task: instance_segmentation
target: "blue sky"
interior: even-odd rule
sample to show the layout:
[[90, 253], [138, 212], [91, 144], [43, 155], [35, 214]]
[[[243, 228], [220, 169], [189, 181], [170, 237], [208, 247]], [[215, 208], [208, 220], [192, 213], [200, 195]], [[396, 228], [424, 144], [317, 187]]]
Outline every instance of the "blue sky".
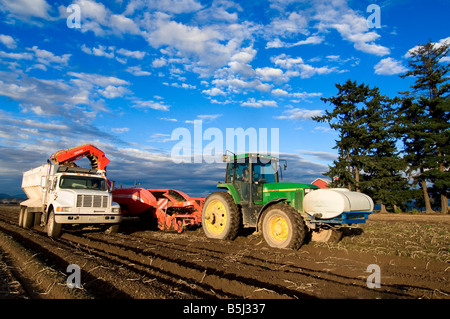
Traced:
[[[379, 87], [382, 94], [393, 96], [409, 88], [413, 79], [401, 79], [398, 75], [407, 72], [408, 51], [431, 40], [437, 43], [450, 42], [449, 2], [445, 0], [421, 1], [394, 0], [376, 1], [325, 0], [213, 1], [189, 0], [118, 0], [114, 1], [86, 0], [62, 1], [38, 0], [0, 0], [0, 193], [19, 194], [22, 172], [43, 163], [55, 151], [90, 142], [104, 151], [109, 159], [108, 177], [128, 187], [136, 181], [149, 188], [171, 187], [195, 195], [206, 195], [224, 175], [224, 163], [173, 163], [170, 153], [179, 141], [170, 139], [176, 129], [186, 129], [194, 135], [193, 120], [201, 120], [203, 132], [210, 128], [218, 130], [225, 136], [226, 128], [278, 129], [280, 156], [288, 159], [289, 165], [284, 181], [310, 182], [325, 172], [336, 156], [334, 146], [337, 135], [325, 125], [312, 121], [310, 116], [322, 114], [329, 106], [319, 99], [337, 94], [335, 83], [342, 83], [349, 79]], [[376, 11], [367, 9], [371, 5], [377, 5], [380, 21], [373, 15]], [[210, 142], [202, 141], [203, 148]]]

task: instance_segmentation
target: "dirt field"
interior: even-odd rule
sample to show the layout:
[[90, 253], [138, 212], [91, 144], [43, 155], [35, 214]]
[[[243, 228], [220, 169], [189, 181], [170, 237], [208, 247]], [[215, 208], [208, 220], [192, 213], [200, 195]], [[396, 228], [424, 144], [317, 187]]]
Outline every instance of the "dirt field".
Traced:
[[[46, 298], [143, 298], [156, 299], [254, 298], [279, 299], [329, 298], [410, 299], [422, 298], [435, 299], [450, 299], [450, 216], [392, 215], [372, 214], [368, 222], [359, 228], [347, 230], [342, 241], [336, 244], [306, 243], [298, 251], [273, 249], [267, 246], [260, 235], [243, 234], [234, 241], [218, 241], [206, 239], [201, 228], [181, 234], [167, 233], [143, 229], [135, 220], [125, 220], [118, 234], [108, 235], [93, 229], [65, 232], [61, 238], [56, 240], [51, 239], [40, 229], [24, 229], [17, 226], [19, 206], [0, 206], [0, 299]], [[67, 287], [67, 279], [71, 272], [66, 272], [68, 264], [77, 264], [81, 270], [81, 289], [71, 289]], [[367, 280], [373, 273], [366, 271], [371, 264], [379, 265], [381, 288], [368, 288]]]

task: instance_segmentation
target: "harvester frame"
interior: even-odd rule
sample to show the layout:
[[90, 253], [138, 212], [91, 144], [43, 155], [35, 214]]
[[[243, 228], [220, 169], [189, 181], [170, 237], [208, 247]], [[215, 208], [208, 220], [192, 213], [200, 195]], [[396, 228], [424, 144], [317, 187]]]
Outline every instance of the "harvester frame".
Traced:
[[204, 201], [204, 198], [191, 197], [181, 191], [170, 189], [156, 189], [134, 188], [120, 188], [113, 191], [113, 198], [121, 207], [122, 214], [125, 216], [141, 216], [145, 221], [149, 217], [154, 219], [157, 223], [158, 229], [164, 231], [172, 231], [182, 233], [185, 229], [199, 225], [201, 221], [201, 214]]

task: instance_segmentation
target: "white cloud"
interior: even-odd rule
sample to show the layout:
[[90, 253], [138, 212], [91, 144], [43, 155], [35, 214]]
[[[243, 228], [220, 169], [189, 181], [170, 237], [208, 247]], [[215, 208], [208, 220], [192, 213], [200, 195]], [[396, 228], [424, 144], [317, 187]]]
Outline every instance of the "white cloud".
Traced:
[[129, 18], [122, 15], [114, 14], [113, 13], [110, 17], [108, 26], [112, 29], [114, 33], [125, 34], [129, 33], [130, 34], [136, 34], [140, 33], [140, 29], [139, 28], [133, 20]]
[[140, 51], [132, 51], [122, 48], [116, 51], [116, 52], [127, 57], [131, 57], [137, 59], [143, 59], [146, 54], [146, 52]]
[[258, 80], [246, 81], [236, 78], [231, 78], [229, 79], [217, 79], [212, 81], [213, 84], [220, 87], [225, 87], [229, 90], [235, 93], [239, 93], [246, 89], [253, 89], [262, 92], [266, 92], [271, 91], [272, 85], [266, 83], [262, 83], [262, 82]]
[[147, 36], [147, 40], [152, 47], [157, 48], [167, 46], [177, 51], [183, 56], [212, 65], [219, 66], [223, 65], [229, 58], [228, 51], [224, 45], [220, 44], [219, 40], [224, 37], [219, 31], [212, 27], [208, 27], [200, 28], [196, 26], [188, 26], [178, 22], [170, 20], [169, 16], [159, 13], [155, 17], [151, 22], [152, 29]]
[[149, 1], [135, 0], [131, 0], [128, 4], [126, 9], [125, 14], [129, 15], [134, 13], [137, 10], [152, 11], [154, 10], [162, 12], [178, 14], [195, 12], [199, 10], [203, 7], [200, 3], [195, 0], [167, 0]]
[[322, 96], [322, 93], [312, 92], [313, 93], [304, 92], [300, 92], [298, 93], [292, 93], [291, 96], [295, 98], [304, 99], [306, 99], [314, 97], [318, 97]]
[[295, 12], [291, 12], [287, 17], [280, 17], [273, 19], [269, 25], [267, 25], [266, 30], [269, 34], [278, 36], [287, 37], [299, 34], [299, 33], [303, 34], [307, 34], [309, 33], [308, 29], [307, 31], [308, 23], [306, 16], [300, 13]]
[[109, 85], [127, 85], [130, 83], [116, 77], [100, 75], [101, 74], [87, 73], [68, 72], [68, 75], [85, 81], [102, 87], [105, 87]]
[[315, 74], [320, 75], [327, 74], [335, 72], [339, 72], [338, 67], [327, 67], [329, 66], [315, 67], [305, 63], [301, 57], [293, 58], [285, 54], [282, 54], [271, 58], [271, 61], [276, 65], [288, 70], [285, 74], [285, 76], [292, 77], [299, 76], [304, 79], [313, 77]]
[[[450, 46], [450, 37], [449, 37], [441, 39], [438, 42], [434, 42], [433, 45], [438, 48], [442, 46], [442, 45], [446, 45]], [[414, 52], [418, 50], [419, 46], [418, 45], [407, 51], [407, 53], [403, 56], [406, 58], [410, 58]], [[445, 57], [442, 61], [441, 59], [442, 62], [447, 61], [448, 61], [448, 56], [447, 59]]]
[[[82, 13], [81, 30], [83, 32], [91, 31], [98, 36], [103, 36], [109, 34], [115, 34], [119, 35], [126, 34], [140, 34], [141, 32], [136, 23], [131, 19], [123, 15], [115, 14], [113, 13], [101, 3], [98, 3], [92, 0], [76, 0], [73, 4], [79, 5]], [[59, 11], [67, 12], [65, 9]]]
[[174, 20], [172, 16], [161, 12], [147, 13], [141, 24], [145, 30], [145, 38], [154, 49], [159, 49], [163, 56], [163, 59], [153, 61], [154, 67], [164, 66], [166, 61], [172, 65], [181, 64], [183, 69], [189, 72], [197, 73], [203, 78], [211, 77], [217, 71], [224, 67], [243, 74], [245, 73], [249, 76], [252, 69], [247, 64], [257, 52], [250, 48], [241, 48], [245, 41], [253, 39], [252, 24], [248, 22], [227, 24], [219, 24], [211, 23], [204, 25], [186, 24]]
[[274, 64], [286, 69], [292, 69], [297, 66], [300, 65], [304, 64], [304, 62], [302, 58], [301, 57], [293, 58], [290, 57], [285, 54], [284, 54], [279, 55], [274, 57], [271, 57], [271, 60]]
[[174, 118], [168, 118], [162, 117], [164, 118], [158, 118], [161, 120], [172, 122], [178, 122], [178, 120]]
[[317, 25], [319, 32], [326, 32], [330, 29], [336, 30], [344, 40], [348, 41], [354, 44], [355, 49], [371, 54], [382, 56], [389, 54], [390, 52], [389, 48], [383, 46], [375, 43], [375, 41], [381, 36], [374, 31], [370, 31], [368, 27], [366, 17], [358, 14], [353, 10], [349, 8], [346, 1], [318, 1], [314, 3], [314, 11], [315, 13], [312, 18], [319, 21]]
[[224, 115], [222, 114], [209, 114], [205, 115], [198, 115], [197, 118], [203, 121], [208, 122], [214, 121], [216, 119]]
[[328, 152], [312, 151], [307, 150], [303, 150], [299, 152], [302, 154], [310, 155], [319, 160], [331, 161], [335, 160], [338, 156], [337, 154]]
[[302, 92], [290, 93], [284, 90], [280, 89], [274, 89], [276, 90], [272, 90], [272, 94], [276, 95], [277, 96], [291, 97], [297, 99], [303, 100], [307, 100], [310, 98], [318, 97], [322, 96], [322, 93], [318, 93], [314, 92], [310, 93], [306, 92]]
[[27, 60], [31, 60], [33, 59], [33, 55], [29, 53], [25, 52], [21, 53], [9, 53], [2, 51], [0, 51], [0, 57], [8, 58], [16, 60], [23, 60], [21, 59]]
[[31, 18], [35, 18], [50, 19], [49, 12], [51, 8], [49, 4], [44, 0], [2, 0], [0, 3], [0, 10], [7, 13], [7, 14], [20, 19], [26, 21]]
[[[231, 1], [225, 0], [219, 0], [217, 1], [213, 1], [210, 7], [201, 10], [196, 13], [196, 19], [201, 22], [205, 22], [207, 23], [212, 21], [216, 22], [220, 22], [231, 23], [238, 21], [238, 12], [242, 12], [243, 10], [237, 2], [236, 3]], [[230, 12], [227, 10], [236, 11], [234, 12]]]
[[125, 94], [129, 92], [125, 87], [119, 86], [108, 85], [105, 89], [100, 89], [98, 92], [103, 96], [109, 99], [111, 99], [124, 96]]
[[164, 58], [163, 57], [153, 60], [152, 65], [152, 67], [157, 68], [163, 67], [163, 66], [167, 65], [167, 60]]
[[196, 89], [196, 86], [194, 85], [183, 83], [182, 84], [176, 83], [172, 83], [171, 86], [179, 88], [188, 89]]
[[51, 52], [46, 50], [40, 49], [36, 46], [32, 46], [34, 47], [27, 49], [33, 51], [38, 62], [48, 66], [51, 64], [57, 64], [63, 66], [67, 66], [69, 58], [71, 57], [71, 54], [64, 54], [61, 56], [57, 56], [55, 55]]
[[269, 100], [257, 100], [254, 98], [249, 98], [248, 101], [241, 103], [241, 106], [245, 106], [249, 107], [260, 108], [264, 106], [275, 107], [277, 107], [278, 106], [276, 102], [277, 101]]
[[295, 42], [296, 43], [289, 43], [282, 41], [278, 38], [274, 40], [267, 43], [266, 48], [266, 49], [273, 48], [289, 48], [302, 45], [315, 44], [319, 44], [323, 42], [324, 41], [324, 37], [320, 36], [311, 36], [307, 38], [307, 39]]
[[283, 78], [284, 74], [283, 70], [277, 68], [265, 67], [263, 68], [258, 68], [255, 70], [257, 75], [259, 76], [262, 81], [270, 82], [274, 81], [278, 82], [279, 81], [286, 81], [286, 78]]
[[375, 74], [384, 75], [393, 75], [401, 73], [406, 72], [409, 70], [400, 63], [400, 62], [389, 57], [389, 58], [382, 59], [381, 61], [376, 64], [374, 68], [375, 70]]
[[107, 111], [104, 105], [104, 100], [100, 97], [114, 98], [129, 92], [124, 87], [128, 82], [115, 78], [104, 77], [100, 75], [68, 72], [69, 80], [54, 80], [40, 79], [28, 76], [21, 72], [17, 74], [2, 72], [0, 70], [0, 95], [9, 97], [13, 100], [18, 102], [21, 108], [24, 113], [31, 111], [37, 115], [60, 116], [70, 119], [70, 121], [86, 121], [95, 117], [99, 111]]
[[112, 128], [111, 131], [118, 134], [122, 134], [128, 132], [129, 132], [130, 129], [126, 127], [124, 128]]
[[201, 92], [203, 93], [210, 96], [218, 96], [220, 95], [225, 96], [226, 94], [225, 92], [220, 89], [216, 88], [210, 88], [212, 89], [204, 90]]
[[274, 89], [273, 91], [272, 89], [272, 94], [276, 95], [277, 96], [289, 96], [289, 93], [287, 91], [280, 89]]
[[372, 43], [360, 42], [356, 42], [354, 46], [357, 49], [361, 51], [379, 56], [382, 56], [390, 54], [390, 50], [387, 48], [383, 46]]
[[146, 71], [142, 70], [140, 66], [132, 66], [127, 68], [126, 71], [136, 76], [150, 76], [151, 74], [151, 72]]
[[274, 118], [279, 119], [302, 120], [307, 120], [311, 119], [313, 116], [318, 116], [322, 115], [322, 111], [320, 110], [312, 110], [296, 108], [292, 108], [294, 109], [290, 109], [283, 112], [283, 115]]
[[17, 45], [16, 41], [12, 37], [8, 35], [0, 34], [0, 42], [6, 46], [6, 47], [10, 49], [14, 49], [18, 46]]
[[93, 48], [91, 49], [85, 46], [87, 45], [83, 44], [81, 48], [81, 50], [87, 54], [98, 56], [101, 56], [109, 58], [114, 58], [114, 47], [110, 46], [110, 47], [103, 46], [101, 45], [100, 44], [98, 48]]
[[149, 109], [160, 110], [164, 111], [168, 111], [170, 107], [170, 106], [167, 105], [163, 103], [152, 101], [154, 100], [151, 100], [147, 101], [135, 101], [135, 105], [131, 105], [136, 108]]

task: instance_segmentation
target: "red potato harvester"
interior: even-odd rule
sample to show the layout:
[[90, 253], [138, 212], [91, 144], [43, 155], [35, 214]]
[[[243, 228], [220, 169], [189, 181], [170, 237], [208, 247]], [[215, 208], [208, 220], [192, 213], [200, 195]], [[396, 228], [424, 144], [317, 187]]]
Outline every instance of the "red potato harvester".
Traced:
[[113, 200], [121, 206], [122, 215], [134, 216], [149, 213], [157, 219], [158, 229], [165, 231], [175, 231], [180, 233], [187, 228], [201, 224], [201, 213], [205, 198], [196, 198], [190, 197], [183, 192], [171, 189], [156, 189], [134, 188], [125, 188], [123, 189], [115, 189], [113, 192]]

